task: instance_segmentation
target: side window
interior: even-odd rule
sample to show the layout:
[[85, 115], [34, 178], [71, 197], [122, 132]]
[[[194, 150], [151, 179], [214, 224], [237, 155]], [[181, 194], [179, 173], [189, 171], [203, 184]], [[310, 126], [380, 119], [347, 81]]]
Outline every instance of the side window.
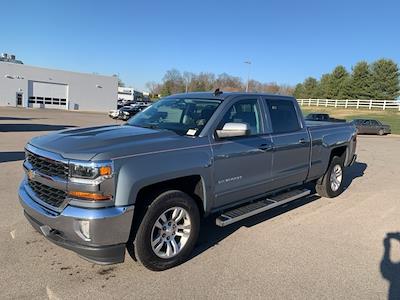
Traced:
[[297, 131], [301, 129], [295, 107], [291, 101], [283, 100], [267, 100], [273, 131], [275, 133], [284, 133]]
[[369, 120], [365, 120], [363, 123], [363, 125], [368, 126], [370, 125], [370, 121]]
[[378, 126], [379, 125], [377, 121], [375, 120], [371, 120], [371, 125], [374, 126]]
[[241, 100], [232, 105], [232, 106], [227, 112], [216, 129], [221, 130], [226, 123], [247, 123], [250, 127], [251, 135], [256, 135], [262, 133], [260, 108], [257, 99], [244, 99], [246, 100]]

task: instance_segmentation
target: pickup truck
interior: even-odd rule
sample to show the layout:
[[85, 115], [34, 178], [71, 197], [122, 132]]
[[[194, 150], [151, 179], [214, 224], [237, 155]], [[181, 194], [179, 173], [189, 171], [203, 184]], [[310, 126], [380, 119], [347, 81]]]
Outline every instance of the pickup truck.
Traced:
[[308, 126], [294, 97], [248, 93], [216, 93], [191, 93], [172, 95], [161, 100], [133, 117], [126, 124], [69, 129], [34, 138], [25, 146], [26, 158], [23, 164], [26, 174], [19, 188], [19, 198], [26, 217], [32, 226], [57, 245], [71, 250], [87, 260], [101, 264], [119, 263], [124, 261], [126, 248], [132, 257], [149, 269], [157, 271], [168, 269], [186, 261], [194, 248], [200, 231], [200, 219], [215, 214], [217, 225], [224, 226], [308, 195], [310, 191], [304, 184], [315, 186], [316, 192], [323, 197], [336, 197], [343, 191], [344, 169], [356, 161], [356, 130], [353, 124], [316, 122]]
[[305, 118], [306, 121], [316, 121], [333, 122], [346, 122], [346, 120], [344, 119], [338, 119], [330, 117], [330, 115], [325, 113], [310, 113], [312, 114], [308, 114]]

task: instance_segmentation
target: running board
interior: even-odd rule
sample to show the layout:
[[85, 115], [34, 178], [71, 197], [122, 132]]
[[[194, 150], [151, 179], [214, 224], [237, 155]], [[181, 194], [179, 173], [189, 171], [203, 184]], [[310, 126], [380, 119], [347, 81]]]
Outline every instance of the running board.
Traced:
[[297, 189], [284, 193], [269, 197], [265, 199], [242, 206], [225, 212], [219, 216], [216, 220], [216, 225], [222, 227], [226, 226], [244, 219], [284, 204], [309, 195], [311, 191], [307, 189]]

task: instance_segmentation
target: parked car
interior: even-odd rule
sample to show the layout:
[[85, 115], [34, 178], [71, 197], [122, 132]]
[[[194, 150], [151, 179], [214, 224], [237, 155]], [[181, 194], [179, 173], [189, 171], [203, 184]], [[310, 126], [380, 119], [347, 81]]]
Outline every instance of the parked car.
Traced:
[[19, 188], [19, 198], [26, 217], [33, 226], [51, 241], [93, 262], [107, 264], [124, 262], [126, 248], [138, 261], [151, 270], [164, 270], [182, 263], [189, 257], [196, 244], [200, 229], [200, 218], [219, 213], [216, 222], [217, 226], [225, 226], [308, 195], [310, 191], [304, 184], [314, 184], [319, 196], [331, 198], [340, 195], [344, 188], [344, 170], [356, 160], [356, 132], [353, 124], [316, 122], [306, 125], [296, 99], [292, 97], [264, 94], [211, 92], [172, 95], [159, 101], [130, 119], [126, 124], [64, 130], [33, 138], [26, 146], [26, 158], [23, 164], [26, 174]]
[[380, 121], [371, 119], [356, 119], [351, 122], [355, 125], [357, 129], [357, 133], [360, 134], [375, 134], [382, 135], [389, 134], [391, 133], [391, 129], [389, 125], [382, 124]]
[[124, 106], [116, 110], [110, 110], [108, 114], [110, 118], [116, 119], [127, 120], [134, 115], [151, 105], [151, 103], [135, 103], [133, 104], [128, 106]]
[[330, 114], [322, 113], [310, 113], [312, 114], [308, 114], [305, 119], [308, 121], [317, 121], [334, 122], [346, 122], [346, 120], [342, 119], [331, 118], [329, 115]]
[[131, 117], [135, 115], [139, 112], [151, 105], [149, 104], [134, 104], [136, 105], [126, 106], [122, 107], [119, 111], [119, 115], [118, 118], [122, 120], [127, 120], [131, 118]]

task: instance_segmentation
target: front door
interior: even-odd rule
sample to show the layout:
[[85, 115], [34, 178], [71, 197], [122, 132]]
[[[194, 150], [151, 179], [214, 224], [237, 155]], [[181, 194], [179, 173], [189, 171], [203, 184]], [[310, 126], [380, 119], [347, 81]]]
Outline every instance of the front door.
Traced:
[[266, 102], [272, 129], [272, 141], [274, 146], [273, 155], [273, 166], [271, 175], [274, 179], [271, 185], [273, 189], [277, 189], [301, 183], [305, 180], [308, 174], [309, 166], [310, 144], [310, 138], [306, 128], [299, 119], [300, 114], [297, 112], [296, 107], [291, 100], [279, 99], [264, 99]]
[[17, 106], [22, 106], [23, 104], [23, 94], [21, 93], [17, 93], [16, 96], [16, 102]]
[[226, 123], [246, 123], [251, 127], [251, 132], [249, 136], [219, 139], [216, 137], [212, 145], [214, 160], [214, 165], [215, 207], [223, 207], [266, 192], [268, 183], [271, 179], [272, 155], [272, 142], [269, 134], [265, 134], [264, 119], [259, 100], [257, 97], [239, 98], [226, 110], [216, 129], [222, 129]]

